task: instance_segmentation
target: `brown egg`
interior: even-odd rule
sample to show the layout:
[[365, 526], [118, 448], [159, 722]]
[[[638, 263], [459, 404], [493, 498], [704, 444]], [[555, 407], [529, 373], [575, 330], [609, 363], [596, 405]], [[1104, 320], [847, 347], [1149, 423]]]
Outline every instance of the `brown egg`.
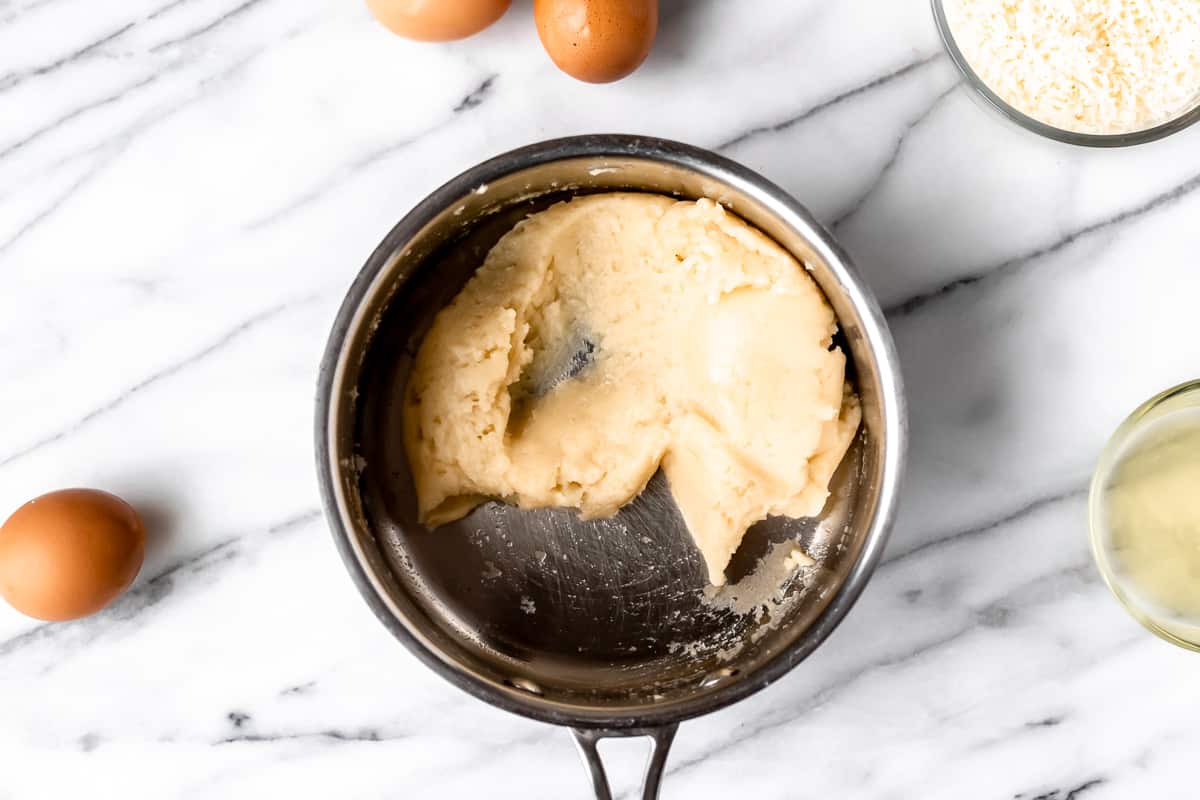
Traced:
[[633, 72], [647, 57], [656, 35], [658, 19], [658, 0], [534, 0], [534, 14], [539, 36], [549, 56], [560, 69], [579, 80], [595, 83], [615, 82]]
[[367, 0], [367, 6], [376, 19], [393, 32], [403, 37], [419, 41], [440, 42], [466, 38], [486, 28], [498, 20], [509, 8], [512, 0]]
[[0, 528], [0, 593], [17, 611], [49, 622], [80, 618], [104, 608], [132, 583], [143, 563], [145, 540], [143, 523], [132, 507], [114, 495], [92, 489], [68, 489], [45, 494], [21, 506]]

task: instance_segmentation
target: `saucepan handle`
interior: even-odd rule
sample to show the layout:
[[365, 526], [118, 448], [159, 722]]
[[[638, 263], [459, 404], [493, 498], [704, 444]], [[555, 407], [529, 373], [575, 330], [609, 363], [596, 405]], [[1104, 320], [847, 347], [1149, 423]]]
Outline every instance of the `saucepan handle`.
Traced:
[[649, 737], [652, 741], [652, 749], [644, 777], [641, 796], [642, 800], [657, 800], [668, 752], [678, 728], [678, 723], [651, 728], [611, 729], [572, 729], [575, 741], [591, 777], [596, 800], [613, 800], [605, 769], [598, 748], [599, 741], [605, 738], [622, 737]]

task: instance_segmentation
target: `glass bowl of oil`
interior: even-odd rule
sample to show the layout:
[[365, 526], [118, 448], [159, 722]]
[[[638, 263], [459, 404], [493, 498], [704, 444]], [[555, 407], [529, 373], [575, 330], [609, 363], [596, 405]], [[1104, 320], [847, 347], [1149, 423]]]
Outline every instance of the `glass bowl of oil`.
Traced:
[[1089, 518], [1092, 551], [1102, 576], [1119, 601], [1141, 624], [1165, 640], [1200, 653], [1200, 379], [1166, 390], [1141, 405], [1116, 430], [1102, 454], [1090, 487]]

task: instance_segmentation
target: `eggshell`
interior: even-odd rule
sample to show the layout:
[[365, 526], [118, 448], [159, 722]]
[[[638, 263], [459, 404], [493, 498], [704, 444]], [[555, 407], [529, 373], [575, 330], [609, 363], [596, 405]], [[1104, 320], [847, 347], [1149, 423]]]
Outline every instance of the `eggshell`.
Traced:
[[143, 562], [146, 536], [142, 521], [132, 507], [113, 494], [91, 489], [68, 489], [45, 494], [21, 506], [0, 528], [0, 595], [16, 609], [29, 616], [48, 621], [75, 619], [103, 609], [133, 582]]
[[600, 83], [615, 81], [633, 72], [647, 57], [656, 35], [658, 19], [658, 0], [534, 0], [534, 12], [538, 33], [544, 47], [555, 64], [566, 73], [582, 81]]
[[439, 42], [465, 38], [481, 31], [497, 21], [509, 8], [512, 0], [367, 0], [367, 6], [376, 19], [397, 35], [418, 41]]

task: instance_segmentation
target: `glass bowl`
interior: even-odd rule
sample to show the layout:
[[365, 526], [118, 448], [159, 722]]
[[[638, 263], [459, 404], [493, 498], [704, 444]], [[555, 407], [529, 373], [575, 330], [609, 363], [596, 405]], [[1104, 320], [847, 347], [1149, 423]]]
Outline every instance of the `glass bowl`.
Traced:
[[985, 104], [1022, 128], [1050, 139], [1075, 145], [1094, 147], [1122, 147], [1152, 142], [1187, 128], [1200, 120], [1200, 97], [1191, 109], [1165, 122], [1137, 131], [1107, 134], [1087, 134], [1055, 127], [1032, 117], [1015, 108], [990, 89], [972, 67], [958, 46], [946, 15], [943, 0], [932, 0], [933, 15], [940, 37], [949, 56], [975, 95], [983, 100]]
[[[1121, 604], [1142, 625], [1160, 637], [1181, 647], [1200, 652], [1200, 615], [1186, 617], [1171, 613], [1146, 595], [1117, 564], [1118, 547], [1112, 540], [1113, 532], [1108, 523], [1107, 496], [1114, 483], [1115, 472], [1125, 464], [1126, 455], [1147, 453], [1134, 446], [1146, 442], [1144, 435], [1155, 424], [1182, 411], [1200, 414], [1200, 379], [1166, 390], [1142, 404], [1125, 419], [1113, 434], [1102, 453], [1092, 480], [1089, 495], [1089, 523], [1092, 552], [1103, 579]], [[1157, 458], [1161, 454], [1155, 453], [1150, 458]]]

